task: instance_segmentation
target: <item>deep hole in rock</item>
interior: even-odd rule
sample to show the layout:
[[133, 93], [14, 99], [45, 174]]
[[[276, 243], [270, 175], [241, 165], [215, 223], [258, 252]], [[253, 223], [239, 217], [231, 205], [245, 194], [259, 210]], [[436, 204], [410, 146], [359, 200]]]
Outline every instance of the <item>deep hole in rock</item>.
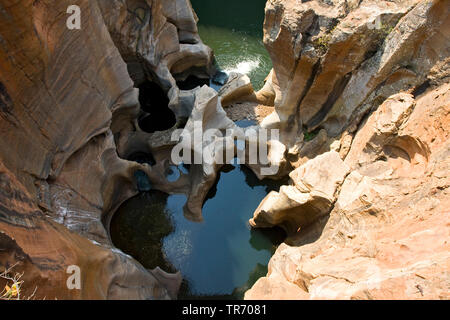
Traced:
[[110, 232], [113, 244], [124, 252], [132, 256], [143, 264], [144, 267], [151, 269], [159, 267], [168, 272], [176, 272], [175, 268], [165, 258], [162, 248], [163, 244], [162, 240], [167, 236], [174, 231], [173, 221], [167, 211], [166, 206], [167, 199], [169, 195], [159, 191], [154, 190], [150, 192], [142, 192], [125, 202], [117, 211], [112, 218], [110, 226]]
[[164, 91], [155, 83], [148, 81], [139, 86], [139, 100], [142, 110], [149, 114], [140, 117], [139, 126], [144, 132], [151, 133], [158, 131], [163, 131], [172, 128], [176, 123], [176, 117], [172, 110], [168, 106], [170, 101]]
[[184, 39], [179, 41], [180, 44], [183, 44], [194, 45], [198, 43], [198, 40], [197, 40], [193, 38], [189, 39]]
[[143, 164], [145, 163], [150, 165], [152, 166], [156, 164], [156, 162], [152, 154], [151, 153], [141, 152], [139, 152], [141, 151], [130, 154], [127, 158], [130, 161], [134, 161]]
[[180, 90], [192, 90], [197, 87], [205, 85], [209, 86], [210, 84], [210, 79], [208, 78], [201, 78], [193, 75], [189, 75], [185, 80], [181, 80], [177, 81], [177, 85]]

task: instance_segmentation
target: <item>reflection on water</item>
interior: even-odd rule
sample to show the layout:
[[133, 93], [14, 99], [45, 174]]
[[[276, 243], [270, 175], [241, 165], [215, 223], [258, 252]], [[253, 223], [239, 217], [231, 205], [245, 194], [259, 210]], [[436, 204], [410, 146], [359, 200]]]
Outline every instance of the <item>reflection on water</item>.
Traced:
[[132, 256], [148, 269], [152, 269], [158, 266], [167, 271], [175, 272], [175, 268], [166, 261], [162, 251], [162, 239], [174, 231], [173, 223], [171, 220], [171, 216], [166, 205], [167, 200], [169, 196], [163, 192], [155, 191], [142, 193], [124, 203], [118, 210], [113, 217], [110, 227], [110, 233], [114, 245], [126, 253]]
[[187, 198], [182, 195], [167, 196], [155, 191], [134, 198], [125, 203], [114, 216], [111, 227], [112, 238], [115, 245], [136, 258], [147, 268], [154, 268], [157, 264], [167, 271], [180, 270], [185, 280], [179, 298], [242, 298], [245, 291], [260, 277], [267, 273], [267, 264], [277, 245], [283, 241], [285, 234], [281, 229], [262, 230], [249, 228], [248, 221], [255, 209], [268, 192], [279, 188], [280, 182], [266, 181], [260, 182], [247, 167], [227, 165], [221, 173], [217, 184], [212, 188], [203, 208], [204, 221], [200, 223], [191, 222], [184, 218], [182, 209]]
[[217, 62], [220, 68], [228, 72], [237, 72], [249, 75], [256, 90], [261, 88], [264, 80], [272, 66], [270, 58], [262, 42], [263, 36], [263, 28], [265, 0], [230, 0], [224, 1], [202, 0], [190, 0], [200, 20], [198, 24], [200, 36], [204, 42], [214, 50]]

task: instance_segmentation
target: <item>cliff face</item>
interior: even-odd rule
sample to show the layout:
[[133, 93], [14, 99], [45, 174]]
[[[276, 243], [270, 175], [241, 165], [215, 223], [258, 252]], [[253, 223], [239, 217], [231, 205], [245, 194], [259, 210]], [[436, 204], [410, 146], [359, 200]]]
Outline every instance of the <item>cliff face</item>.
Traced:
[[[246, 293], [246, 298], [449, 298], [449, 190], [449, 83], [450, 25], [448, 0], [370, 1], [317, 0], [313, 1], [271, 0], [267, 2], [264, 41], [274, 65], [264, 88], [254, 96], [258, 100], [274, 104], [274, 112], [262, 121], [262, 128], [281, 128], [281, 142], [271, 149], [270, 158], [283, 166], [277, 176], [290, 172], [292, 183], [266, 196], [250, 221], [254, 227], [282, 226], [290, 236], [270, 260], [269, 273]], [[188, 0], [38, 0], [0, 0], [0, 266], [24, 273], [23, 294], [48, 299], [166, 299], [176, 297], [181, 275], [169, 275], [158, 269], [146, 270], [132, 258], [113, 248], [107, 229], [112, 214], [121, 203], [139, 192], [136, 172], [145, 172], [154, 189], [188, 195], [185, 213], [191, 220], [201, 220], [201, 206], [221, 164], [216, 163], [197, 165], [175, 182], [168, 182], [164, 176], [171, 147], [170, 136], [175, 128], [185, 126], [187, 136], [193, 136], [194, 121], [201, 121], [204, 129], [230, 129], [235, 133], [244, 134], [227, 118], [216, 92], [209, 88], [179, 89], [188, 77], [207, 78], [213, 73], [211, 50], [202, 43], [197, 33], [196, 17]], [[223, 147], [224, 137], [217, 136], [198, 145], [187, 145], [194, 154], [203, 152], [212, 157], [214, 144]], [[78, 5], [81, 10], [81, 30], [69, 30], [66, 26], [68, 5]], [[70, 290], [66, 284], [69, 265], [80, 266], [82, 290]], [[143, 154], [155, 157], [153, 166], [132, 161]], [[167, 127], [159, 128], [166, 118], [174, 121]]]
[[293, 1], [267, 1], [264, 41], [273, 61], [274, 68], [269, 77], [269, 82], [262, 91], [274, 95], [276, 111], [263, 122], [263, 126], [282, 128], [285, 132], [285, 141], [295, 152], [301, 143], [302, 132], [310, 132], [322, 128], [326, 130], [328, 137], [337, 137], [346, 130], [355, 131], [354, 126], [367, 111], [381, 100], [403, 89], [409, 89], [422, 84], [433, 68], [443, 70], [448, 56], [447, 37], [447, 22], [448, 6], [441, 1], [311, 1], [300, 3]]
[[[28, 0], [18, 2], [2, 0], [0, 4], [0, 177], [2, 185], [0, 199], [0, 266], [8, 267], [17, 263], [14, 272], [24, 272], [24, 294], [30, 294], [37, 287], [35, 298], [59, 299], [76, 298], [102, 299], [107, 298], [149, 298], [164, 299], [176, 296], [178, 276], [171, 277], [157, 270], [149, 272], [128, 256], [112, 248], [107, 229], [110, 214], [124, 201], [138, 192], [134, 175], [137, 170], [150, 171], [149, 166], [125, 160], [132, 150], [149, 149], [146, 143], [130, 146], [131, 137], [138, 135], [143, 142], [150, 137], [136, 125], [140, 107], [136, 86], [145, 81], [155, 81], [164, 91], [169, 91], [170, 105], [178, 118], [180, 114], [179, 89], [172, 89], [176, 76], [194, 67], [206, 74], [211, 68], [211, 50], [202, 44], [197, 34], [195, 15], [188, 1], [100, 1], [76, 0], [72, 1]], [[81, 268], [82, 290], [69, 290], [66, 285], [67, 269], [72, 264]], [[81, 8], [81, 30], [70, 30], [66, 27], [67, 9], [72, 4]]]
[[391, 299], [450, 298], [449, 268], [450, 262], [448, 238], [450, 233], [449, 188], [450, 123], [449, 66], [450, 45], [449, 5], [448, 1], [277, 1], [267, 1], [264, 41], [275, 64], [263, 92], [274, 97], [275, 111], [263, 121], [262, 126], [280, 128], [287, 151], [284, 155], [294, 169], [290, 174], [293, 183], [267, 195], [249, 222], [256, 227], [282, 226], [289, 235], [287, 241], [279, 247], [270, 262], [267, 276], [260, 279], [246, 294], [247, 299]]

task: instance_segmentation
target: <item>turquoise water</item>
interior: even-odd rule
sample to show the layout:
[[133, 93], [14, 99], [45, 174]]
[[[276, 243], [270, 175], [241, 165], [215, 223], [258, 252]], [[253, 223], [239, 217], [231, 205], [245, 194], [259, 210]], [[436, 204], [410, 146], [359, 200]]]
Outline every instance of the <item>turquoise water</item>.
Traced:
[[242, 298], [245, 291], [260, 277], [267, 273], [267, 264], [277, 246], [284, 240], [285, 234], [279, 229], [251, 229], [248, 222], [261, 200], [272, 190], [278, 190], [280, 182], [269, 181], [259, 181], [248, 168], [238, 165], [228, 165], [221, 171], [217, 184], [211, 189], [203, 208], [204, 222], [198, 223], [189, 221], [183, 215], [183, 209], [186, 199], [184, 195], [167, 195], [157, 191], [142, 194], [126, 202], [115, 215], [111, 223], [111, 236], [115, 245], [138, 260], [147, 268], [159, 267], [169, 272], [180, 270], [185, 281], [182, 287], [179, 298]]
[[[114, 245], [135, 258], [146, 268], [152, 269], [158, 266], [168, 272], [180, 271], [184, 279], [179, 295], [180, 299], [225, 298], [242, 299], [245, 291], [254, 284], [256, 280], [267, 273], [267, 265], [277, 246], [284, 240], [285, 234], [281, 229], [251, 229], [248, 222], [263, 198], [272, 190], [278, 190], [286, 181], [259, 180], [248, 168], [236, 164], [226, 166], [221, 170], [216, 184], [210, 191], [203, 207], [203, 222], [199, 223], [188, 221], [182, 213], [187, 198], [183, 195], [170, 195], [154, 190], [142, 193], [126, 202], [118, 209], [111, 222], [110, 232]], [[219, 68], [227, 72], [237, 71], [249, 75], [255, 88], [261, 88], [264, 80], [271, 68], [271, 61], [262, 43], [265, 0], [224, 1], [202, 0], [191, 0], [199, 19], [199, 32], [204, 42], [213, 48]], [[170, 181], [176, 181], [180, 175], [178, 171], [169, 169], [165, 174]], [[252, 121], [243, 121], [236, 123], [242, 127], [253, 125]]]
[[226, 1], [202, 0], [190, 0], [199, 18], [199, 33], [204, 43], [211, 47], [214, 51], [218, 65], [221, 69], [227, 72], [235, 71], [249, 75], [256, 90], [262, 87], [265, 78], [271, 70], [272, 66], [270, 58], [262, 42], [263, 36], [263, 29], [265, 0], [230, 0]]

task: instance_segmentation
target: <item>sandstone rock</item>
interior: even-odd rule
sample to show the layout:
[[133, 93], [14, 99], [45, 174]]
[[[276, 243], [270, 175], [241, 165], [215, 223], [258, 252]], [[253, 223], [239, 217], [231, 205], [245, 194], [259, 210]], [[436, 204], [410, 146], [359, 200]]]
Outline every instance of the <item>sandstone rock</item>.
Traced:
[[351, 149], [345, 160], [345, 162], [354, 168], [375, 161], [382, 156], [383, 150], [388, 145], [392, 148], [396, 144], [394, 140], [404, 139], [399, 137], [398, 132], [409, 117], [416, 103], [412, 95], [404, 93], [399, 93], [387, 99], [370, 118], [364, 125], [364, 126], [358, 133], [353, 141]]
[[303, 300], [309, 298], [305, 291], [301, 290], [298, 286], [289, 282], [283, 281], [282, 279], [278, 282], [276, 278], [271, 278], [269, 281], [268, 278], [263, 277], [258, 280], [254, 285], [252, 290], [246, 292], [244, 299], [247, 300]]
[[[282, 140], [288, 150], [296, 150], [297, 154], [289, 152], [289, 159], [295, 167], [304, 155], [299, 154], [304, 142], [301, 138], [302, 131], [310, 132], [324, 128], [328, 137], [336, 139], [347, 130], [354, 132], [364, 115], [391, 95], [403, 90], [413, 89], [426, 81], [428, 73], [439, 74], [438, 78], [445, 77], [448, 57], [448, 29], [447, 25], [449, 9], [442, 1], [366, 1], [352, 3], [341, 1], [309, 1], [300, 3], [296, 1], [267, 1], [264, 28], [264, 42], [272, 58], [273, 68], [265, 87], [260, 93], [274, 98], [275, 112], [262, 122], [263, 127], [280, 129]], [[309, 159], [321, 153], [308, 154]], [[436, 48], [432, 53], [428, 48]]]
[[187, 116], [179, 102], [180, 91], [176, 84], [176, 80], [183, 80], [190, 75], [197, 75], [203, 77], [209, 77], [214, 74], [212, 50], [201, 42], [196, 25], [197, 19], [189, 0], [151, 1], [141, 1], [97, 0], [106, 24], [114, 42], [126, 63], [131, 77], [137, 86], [148, 80], [156, 82], [168, 94], [170, 102], [169, 106], [174, 112], [178, 119]]
[[290, 176], [296, 187], [298, 189], [302, 192], [317, 192], [321, 194], [325, 197], [333, 201], [337, 187], [342, 183], [349, 170], [347, 166], [342, 161], [337, 152], [331, 151], [332, 152], [325, 153], [317, 157], [290, 173]]
[[[189, 174], [190, 178], [190, 189], [188, 192], [188, 199], [184, 208], [185, 216], [191, 220], [198, 221], [202, 220], [201, 210], [207, 193], [216, 180], [217, 172], [224, 164], [225, 157], [227, 153], [235, 155], [235, 148], [233, 142], [226, 144], [225, 141], [232, 138], [233, 131], [240, 130], [227, 116], [220, 103], [219, 97], [214, 89], [204, 86], [195, 92], [195, 103], [190, 117], [185, 127], [179, 135], [177, 150], [173, 152], [178, 154], [183, 150], [182, 156], [186, 163], [192, 164]], [[204, 135], [209, 129], [212, 134], [208, 137]], [[230, 134], [229, 136], [222, 134], [227, 132], [227, 129]]]
[[[121, 252], [99, 244], [70, 231], [62, 225], [54, 222], [44, 215], [35, 204], [35, 200], [24, 188], [11, 172], [0, 163], [1, 205], [0, 234], [0, 263], [2, 270], [15, 265], [13, 272], [23, 273], [23, 281], [22, 292], [23, 296], [31, 296], [36, 289], [34, 299], [144, 299], [148, 298], [159, 299], [166, 299], [170, 298], [164, 286], [150, 273], [132, 259]], [[70, 265], [77, 265], [80, 269], [82, 280], [82, 290], [70, 290], [67, 286], [67, 280], [70, 275], [67, 271]]]
[[264, 85], [257, 93], [256, 91], [256, 98], [259, 103], [268, 106], [274, 106], [275, 94], [275, 93], [272, 82], [273, 78], [273, 69], [272, 69], [267, 77], [266, 77]]
[[254, 94], [254, 90], [251, 82], [248, 76], [236, 73], [230, 73], [228, 81], [224, 85], [219, 91], [219, 95], [221, 99], [222, 106], [226, 107], [233, 103], [242, 101], [247, 100]]
[[[36, 290], [37, 299], [175, 299], [181, 280], [180, 274], [170, 275], [159, 269], [148, 270], [112, 245], [108, 232], [110, 218], [119, 205], [140, 190], [135, 175], [145, 173], [153, 188], [170, 193], [187, 194], [186, 217], [201, 221], [201, 205], [222, 164], [215, 158], [227, 152], [234, 157], [240, 147], [224, 149], [224, 129], [245, 137], [246, 132], [229, 121], [213, 89], [180, 90], [176, 82], [192, 76], [209, 77], [214, 74], [212, 51], [199, 40], [196, 24], [197, 18], [188, 0], [105, 0], [24, 1], [3, 7], [0, 23], [0, 215], [0, 271], [15, 264], [15, 271], [23, 273], [25, 296]], [[449, 299], [449, 177], [450, 166], [449, 125], [449, 7], [446, 1], [433, 0], [383, 1], [272, 1], [267, 2], [264, 41], [274, 65], [263, 89], [244, 98], [275, 106], [275, 111], [262, 122], [262, 127], [281, 129], [281, 141], [263, 140], [269, 147], [269, 163], [282, 168], [271, 177], [283, 175], [291, 166], [298, 168], [290, 174], [294, 183], [266, 196], [251, 222], [257, 227], [283, 226], [291, 237], [280, 246], [270, 262], [268, 275], [258, 281], [245, 298], [334, 299], [438, 298]], [[176, 125], [166, 131], [149, 134], [139, 129], [138, 117], [142, 116], [136, 87], [149, 80], [162, 89], [176, 118]], [[195, 123], [217, 132], [201, 144], [185, 146], [195, 153], [212, 157], [212, 163], [194, 165], [175, 182], [168, 182], [165, 173], [170, 165], [170, 152], [178, 141], [170, 135], [187, 121], [185, 134], [193, 136]], [[77, 4], [82, 10], [82, 30], [66, 29], [66, 8]], [[82, 268], [82, 290], [68, 290], [66, 282], [70, 265]], [[125, 160], [140, 152], [154, 156], [154, 164]], [[246, 93], [232, 90], [231, 94], [242, 98]], [[239, 89], [251, 90], [245, 81]], [[319, 132], [311, 141], [306, 137], [314, 132]], [[262, 167], [248, 165], [257, 173]]]
[[288, 243], [280, 245], [270, 262], [268, 276], [260, 279], [246, 294], [246, 298], [272, 299], [276, 298], [323, 299], [449, 299], [448, 269], [450, 260], [449, 246], [446, 240], [449, 234], [449, 189], [450, 183], [447, 173], [450, 167], [448, 132], [450, 91], [447, 82], [415, 99], [409, 94], [402, 93], [392, 96], [373, 113], [357, 132], [345, 162], [353, 170], [344, 181], [329, 217], [305, 229]]
[[317, 157], [309, 161], [289, 174], [294, 183], [294, 186], [282, 186], [279, 192], [271, 192], [261, 203], [254, 213], [254, 217], [250, 220], [250, 224], [254, 227], [270, 227], [276, 225], [282, 226], [286, 231], [288, 235], [293, 235], [303, 228], [308, 226], [322, 216], [329, 213], [336, 198], [335, 193], [337, 189], [342, 183], [349, 170], [339, 156], [337, 152], [332, 151]]
[[[136, 172], [146, 172], [155, 187], [171, 191], [185, 190], [189, 181], [184, 177], [169, 187], [158, 170], [165, 162], [158, 156], [158, 166], [152, 170], [149, 165], [125, 160], [127, 156], [136, 151], [152, 152], [152, 136], [139, 130], [136, 120], [140, 112], [137, 85], [148, 80], [156, 81], [170, 97], [170, 106], [180, 118], [187, 112], [181, 107], [175, 75], [197, 67], [207, 74], [212, 64], [212, 52], [200, 40], [196, 31], [196, 18], [188, 1], [86, 1], [27, 1], [3, 7], [3, 14], [9, 18], [0, 20], [0, 131], [0, 172], [9, 191], [0, 198], [1, 270], [19, 261], [15, 271], [24, 272], [25, 289], [29, 294], [38, 285], [37, 298], [58, 299], [161, 299], [175, 298], [180, 278], [146, 270], [133, 259], [113, 247], [108, 234], [109, 219], [120, 204], [137, 193]], [[81, 290], [67, 290], [67, 267], [71, 265], [80, 265], [83, 281]], [[78, 5], [82, 13], [82, 30], [69, 30], [66, 26], [68, 5]], [[16, 253], [20, 253], [21, 259], [13, 258]], [[160, 146], [171, 145], [161, 141]]]
[[[421, 1], [415, 7], [402, 17], [391, 33], [387, 36], [383, 45], [374, 56], [363, 63], [358, 71], [352, 74], [347, 86], [343, 91], [341, 96], [336, 102], [324, 120], [324, 125], [331, 134], [336, 134], [351, 118], [357, 116], [355, 111], [360, 107], [360, 112], [397, 92], [418, 86], [426, 80], [426, 76], [435, 65], [448, 57], [448, 40], [450, 36], [445, 25], [449, 14], [449, 8], [441, 1]], [[400, 73], [403, 61], [408, 61], [408, 67]], [[429, 53], [427, 49], [432, 47], [437, 49], [434, 53]]]

